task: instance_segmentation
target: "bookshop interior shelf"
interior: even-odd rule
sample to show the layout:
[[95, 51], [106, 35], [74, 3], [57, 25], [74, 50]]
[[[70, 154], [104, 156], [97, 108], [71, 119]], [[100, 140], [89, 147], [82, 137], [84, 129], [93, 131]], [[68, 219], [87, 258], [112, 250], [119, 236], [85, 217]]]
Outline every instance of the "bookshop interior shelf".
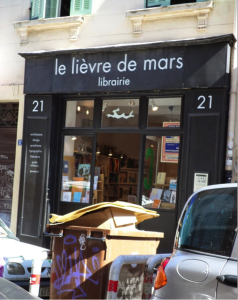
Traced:
[[[100, 190], [102, 186], [102, 191], [103, 201], [108, 202], [117, 200], [124, 201], [128, 201], [128, 196], [132, 195], [136, 196], [137, 192], [137, 187], [138, 169], [130, 168], [126, 168], [120, 169], [120, 159], [108, 157], [102, 155], [98, 155], [96, 161], [96, 166], [101, 168], [101, 174], [104, 178], [103, 183], [100, 188]], [[136, 202], [136, 198], [133, 202]], [[99, 202], [94, 202], [97, 203]]]

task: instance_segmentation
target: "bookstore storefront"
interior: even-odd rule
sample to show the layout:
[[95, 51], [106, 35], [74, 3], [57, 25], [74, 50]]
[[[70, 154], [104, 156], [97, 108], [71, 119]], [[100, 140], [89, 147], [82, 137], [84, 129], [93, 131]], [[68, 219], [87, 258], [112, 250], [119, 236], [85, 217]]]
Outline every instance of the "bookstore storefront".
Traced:
[[25, 79], [25, 104], [23, 148], [18, 235], [24, 241], [42, 245], [44, 239], [42, 234], [50, 212], [65, 214], [89, 205], [103, 202], [122, 201], [138, 204], [146, 208], [158, 211], [161, 217], [144, 221], [138, 229], [165, 232], [165, 237], [160, 245], [160, 251], [171, 251], [176, 224], [182, 208], [189, 195], [203, 186], [224, 182], [224, 172], [227, 118], [231, 35], [218, 38], [181, 42], [122, 47], [70, 50], [39, 53], [21, 53], [26, 60]]

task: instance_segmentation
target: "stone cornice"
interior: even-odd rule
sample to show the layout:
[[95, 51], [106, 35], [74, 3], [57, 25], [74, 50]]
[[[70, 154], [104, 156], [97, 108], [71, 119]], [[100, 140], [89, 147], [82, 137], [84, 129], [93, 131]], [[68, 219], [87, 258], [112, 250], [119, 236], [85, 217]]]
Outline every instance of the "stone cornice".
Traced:
[[140, 36], [142, 32], [142, 26], [143, 22], [170, 18], [181, 17], [190, 17], [195, 16], [198, 20], [198, 24], [197, 28], [200, 32], [200, 30], [205, 30], [207, 26], [208, 17], [214, 6], [214, 1], [208, 1], [204, 2], [200, 2], [187, 4], [172, 5], [164, 7], [158, 7], [142, 9], [134, 10], [130, 10], [126, 12], [126, 17], [132, 21], [133, 27], [133, 36]]
[[34, 31], [40, 31], [52, 29], [59, 29], [66, 28], [70, 30], [70, 41], [76, 41], [78, 38], [79, 30], [80, 26], [84, 23], [84, 17], [82, 16], [67, 16], [69, 17], [50, 18], [46, 19], [28, 20], [24, 21], [14, 22], [14, 29], [15, 29], [19, 32], [21, 40], [21, 45], [26, 45], [28, 41], [27, 42], [28, 33]]

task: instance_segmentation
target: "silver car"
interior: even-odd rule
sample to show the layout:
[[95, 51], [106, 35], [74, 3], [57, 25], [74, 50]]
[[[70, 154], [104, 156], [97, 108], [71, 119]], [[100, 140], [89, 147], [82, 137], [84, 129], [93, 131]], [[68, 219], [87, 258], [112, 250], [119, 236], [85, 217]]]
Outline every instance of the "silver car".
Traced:
[[238, 250], [237, 231], [237, 184], [220, 184], [206, 187], [194, 193], [187, 202], [182, 212], [176, 233], [173, 254], [162, 262], [157, 272], [152, 299], [237, 299], [237, 254]]

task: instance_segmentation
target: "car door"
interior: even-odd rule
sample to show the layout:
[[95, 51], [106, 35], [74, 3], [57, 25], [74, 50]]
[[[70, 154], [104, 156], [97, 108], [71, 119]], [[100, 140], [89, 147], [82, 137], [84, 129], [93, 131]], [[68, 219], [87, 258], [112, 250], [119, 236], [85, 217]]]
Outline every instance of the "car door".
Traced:
[[[220, 188], [208, 188], [193, 195], [186, 205], [183, 211], [176, 234], [175, 245], [176, 250], [165, 268], [167, 283], [156, 295], [161, 298], [167, 299], [171, 298], [175, 299], [216, 299], [217, 285], [217, 276], [221, 275], [223, 269], [226, 271], [226, 266], [230, 265], [230, 258], [236, 234], [237, 220], [237, 185], [231, 186], [224, 188], [221, 184]], [[227, 300], [227, 296], [222, 298]]]
[[237, 260], [238, 244], [238, 240], [236, 235], [236, 240], [234, 244], [233, 251], [231, 256], [222, 270], [221, 274], [217, 277], [218, 282], [217, 289], [217, 299], [237, 299], [238, 294], [237, 293]]
[[195, 253], [184, 251], [177, 250], [173, 255], [165, 269], [165, 273], [167, 278], [167, 283], [164, 287], [159, 290], [158, 296], [163, 299], [216, 299], [216, 294], [217, 282], [216, 277], [221, 271], [227, 263], [227, 258], [222, 258], [210, 256], [206, 255], [206, 253]]

